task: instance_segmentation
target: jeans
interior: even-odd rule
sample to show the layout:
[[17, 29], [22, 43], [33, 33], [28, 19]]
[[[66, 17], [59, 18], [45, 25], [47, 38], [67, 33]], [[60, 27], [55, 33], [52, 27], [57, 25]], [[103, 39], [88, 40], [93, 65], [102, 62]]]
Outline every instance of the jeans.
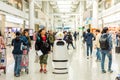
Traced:
[[93, 45], [91, 44], [87, 44], [87, 56], [89, 56], [89, 50], [90, 48], [90, 52], [92, 56], [92, 51]]
[[117, 47], [119, 42], [117, 38], [116, 40], [116, 45]]
[[75, 50], [74, 44], [73, 46], [73, 42], [69, 43], [68, 43], [67, 47], [69, 50], [69, 48], [70, 43]]
[[100, 48], [97, 48], [96, 57], [97, 55], [97, 60], [101, 60], [101, 57]]
[[13, 54], [15, 62], [14, 71], [15, 74], [18, 75], [20, 74], [21, 69], [21, 65], [22, 55], [19, 55]]
[[111, 70], [112, 60], [112, 54], [108, 53], [110, 52], [106, 50], [101, 50], [102, 56], [101, 65], [101, 69], [104, 70], [105, 70], [104, 67], [105, 60], [106, 54], [109, 60], [108, 66], [108, 70]]

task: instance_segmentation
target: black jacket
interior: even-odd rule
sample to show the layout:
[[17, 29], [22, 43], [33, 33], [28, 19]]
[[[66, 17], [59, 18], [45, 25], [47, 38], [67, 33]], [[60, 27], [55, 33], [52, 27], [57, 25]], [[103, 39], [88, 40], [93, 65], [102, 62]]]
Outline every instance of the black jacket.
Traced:
[[35, 47], [36, 45], [38, 49], [36, 50], [41, 50], [43, 53], [43, 55], [48, 54], [48, 53], [50, 50], [50, 42], [47, 36], [46, 37], [46, 44], [47, 42], [49, 46], [47, 48], [45, 45], [42, 39], [41, 35], [38, 35], [36, 40]]

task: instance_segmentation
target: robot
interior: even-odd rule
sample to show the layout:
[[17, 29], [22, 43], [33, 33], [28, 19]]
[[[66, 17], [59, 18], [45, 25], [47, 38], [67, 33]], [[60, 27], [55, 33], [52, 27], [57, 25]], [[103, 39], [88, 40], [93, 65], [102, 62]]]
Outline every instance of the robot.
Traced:
[[58, 32], [55, 37], [56, 37], [56, 39], [54, 43], [53, 56], [52, 54], [53, 68], [53, 74], [68, 74], [68, 56], [67, 45], [65, 41], [63, 40], [64, 36], [64, 34], [62, 32]]

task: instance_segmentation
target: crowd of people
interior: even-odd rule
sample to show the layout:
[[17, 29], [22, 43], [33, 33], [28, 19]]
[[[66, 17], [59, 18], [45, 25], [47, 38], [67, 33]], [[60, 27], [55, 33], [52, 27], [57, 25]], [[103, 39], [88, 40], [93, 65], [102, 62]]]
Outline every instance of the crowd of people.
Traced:
[[102, 73], [106, 73], [106, 71], [104, 67], [105, 65], [105, 60], [106, 54], [109, 60], [108, 65], [108, 72], [112, 73], [114, 71], [111, 69], [112, 63], [112, 55], [113, 51], [112, 51], [114, 42], [113, 35], [117, 36], [116, 37], [115, 42], [116, 40], [116, 48], [117, 46], [119, 51], [120, 49], [120, 44], [119, 46], [120, 42], [120, 30], [114, 34], [110, 33], [110, 31], [108, 27], [104, 27], [102, 31], [101, 31], [98, 29], [97, 28], [94, 34], [90, 32], [90, 29], [87, 29], [87, 32], [83, 32], [83, 36], [82, 34], [83, 40], [83, 44], [86, 44], [87, 52], [87, 59], [91, 58], [90, 57], [92, 58], [93, 49], [94, 49], [98, 50], [96, 52], [96, 61], [102, 62], [101, 63], [101, 67]]
[[[108, 60], [109, 58], [108, 72], [112, 73], [114, 71], [111, 69], [112, 61], [112, 51], [113, 45], [112, 38], [112, 34], [109, 33], [109, 29], [106, 27], [105, 26], [101, 32], [99, 29], [96, 29], [95, 34], [92, 33], [90, 29], [87, 29], [87, 31], [83, 32], [82, 36], [83, 38], [83, 44], [86, 44], [86, 47], [87, 51], [86, 50], [87, 59], [92, 58], [93, 48], [95, 48], [97, 50], [96, 55], [96, 61], [102, 62], [101, 63], [101, 67], [102, 73], [106, 73], [106, 71], [104, 67], [105, 63], [105, 58], [107, 54]], [[37, 55], [39, 54], [36, 52], [40, 50], [42, 53], [43, 54], [39, 56], [40, 70], [41, 74], [42, 72], [47, 73], [47, 66], [48, 54], [51, 52], [53, 52], [54, 45], [54, 41], [56, 40], [55, 34], [56, 36], [56, 32], [51, 31], [46, 32], [46, 28], [44, 27], [42, 27], [39, 31], [35, 31], [33, 35], [33, 39], [35, 43], [34, 42], [35, 46], [36, 54]], [[15, 34], [15, 38], [12, 39], [10, 45], [14, 46], [13, 47], [13, 51], [12, 52], [15, 62], [14, 71], [14, 75], [19, 78], [22, 67], [21, 65], [22, 61], [23, 54], [27, 53], [27, 57], [32, 46], [31, 39], [29, 35], [29, 29], [24, 29], [23, 32], [16, 32]], [[74, 33], [70, 32], [64, 31], [64, 36], [63, 40], [65, 40], [67, 44], [67, 49], [69, 50], [70, 43], [73, 48], [73, 49], [77, 49], [76, 48], [73, 43], [73, 41], [75, 41], [80, 38], [79, 34], [80, 33], [75, 31]], [[5, 48], [6, 46], [5, 41], [4, 43], [4, 38], [1, 34], [1, 31], [0, 34], [0, 60], [2, 56], [2, 48]], [[119, 46], [120, 48], [120, 29], [118, 33], [116, 33], [116, 46]], [[25, 70], [28, 71], [28, 66], [24, 66]], [[12, 38], [10, 36], [11, 36], [9, 32], [9, 36], [8, 38]], [[0, 61], [0, 65], [1, 67], [1, 63]]]

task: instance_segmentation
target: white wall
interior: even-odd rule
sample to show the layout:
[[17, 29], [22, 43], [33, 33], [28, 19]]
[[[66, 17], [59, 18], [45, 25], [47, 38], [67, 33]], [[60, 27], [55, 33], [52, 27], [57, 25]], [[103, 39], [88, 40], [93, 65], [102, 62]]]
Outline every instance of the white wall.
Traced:
[[101, 19], [102, 18], [104, 22], [104, 24], [106, 24], [120, 21], [120, 3], [116, 5], [115, 5], [112, 7], [106, 10], [99, 14], [99, 25], [102, 24]]

